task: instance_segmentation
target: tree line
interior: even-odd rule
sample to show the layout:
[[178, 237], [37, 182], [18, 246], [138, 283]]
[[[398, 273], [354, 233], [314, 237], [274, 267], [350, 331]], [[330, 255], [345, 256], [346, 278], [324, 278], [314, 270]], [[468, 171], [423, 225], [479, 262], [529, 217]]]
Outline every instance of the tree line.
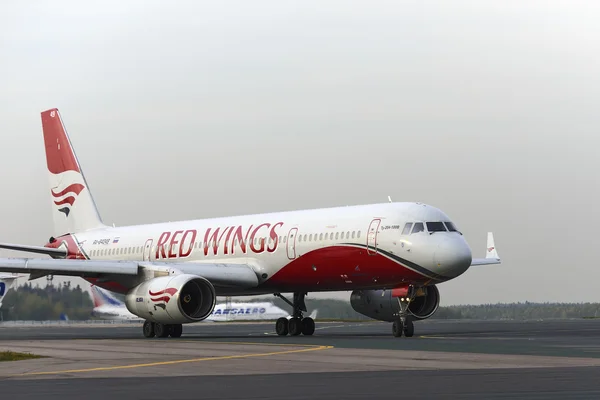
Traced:
[[[52, 286], [41, 288], [28, 283], [9, 290], [3, 301], [0, 311], [3, 320], [31, 320], [38, 321], [59, 320], [64, 313], [71, 320], [87, 320], [94, 319], [91, 315], [93, 305], [88, 291], [83, 289], [78, 285], [72, 287], [70, 282], [66, 282], [62, 285]], [[536, 303], [526, 302], [522, 303], [442, 306], [430, 319], [464, 319], [497, 320], [503, 319], [522, 320], [562, 318], [589, 318], [600, 317], [600, 303]], [[309, 313], [313, 310], [318, 309], [318, 319], [367, 321], [371, 319], [354, 311], [348, 301], [333, 299], [312, 299], [307, 296], [306, 303]], [[266, 299], [284, 310], [291, 312], [291, 307], [281, 299], [274, 296]], [[263, 297], [250, 300], [250, 302], [266, 301]], [[124, 300], [124, 295], [114, 294], [117, 298]], [[225, 302], [225, 298], [219, 297], [218, 302]], [[236, 302], [235, 296], [231, 301]]]

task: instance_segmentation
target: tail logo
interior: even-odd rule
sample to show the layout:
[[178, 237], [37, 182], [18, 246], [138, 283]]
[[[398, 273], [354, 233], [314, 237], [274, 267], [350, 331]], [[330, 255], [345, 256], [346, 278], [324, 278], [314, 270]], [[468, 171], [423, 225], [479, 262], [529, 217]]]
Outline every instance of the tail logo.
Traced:
[[57, 211], [64, 213], [68, 217], [70, 210], [74, 203], [77, 197], [85, 187], [82, 184], [76, 183], [70, 185], [58, 193], [51, 189], [51, 193], [54, 199], [55, 205], [59, 207]]
[[166, 309], [166, 303], [168, 303], [174, 294], [178, 292], [178, 289], [174, 288], [168, 288], [160, 291], [153, 292], [149, 289], [150, 300], [155, 303], [155, 307], [157, 306]]
[[488, 250], [488, 252], [490, 252], [496, 248], [494, 247], [490, 247], [486, 250]]

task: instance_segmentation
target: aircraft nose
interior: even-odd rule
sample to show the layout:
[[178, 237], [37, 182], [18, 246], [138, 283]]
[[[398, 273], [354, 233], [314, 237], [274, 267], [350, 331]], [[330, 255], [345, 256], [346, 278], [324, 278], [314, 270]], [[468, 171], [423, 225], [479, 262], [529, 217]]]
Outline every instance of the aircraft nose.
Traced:
[[434, 261], [436, 268], [441, 275], [454, 278], [462, 274], [470, 267], [472, 260], [472, 256], [470, 248], [462, 236], [456, 236], [452, 237], [446, 237], [441, 240], [434, 253]]

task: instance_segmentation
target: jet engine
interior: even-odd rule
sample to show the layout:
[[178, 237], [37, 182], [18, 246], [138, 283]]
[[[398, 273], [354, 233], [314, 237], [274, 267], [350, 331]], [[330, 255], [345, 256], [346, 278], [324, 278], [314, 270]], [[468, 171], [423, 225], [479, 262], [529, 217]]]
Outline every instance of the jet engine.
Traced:
[[[400, 308], [397, 297], [392, 290], [356, 290], [351, 293], [350, 302], [353, 309], [359, 313], [368, 317], [378, 320], [392, 322], [395, 320]], [[426, 319], [430, 317], [437, 311], [440, 300], [439, 289], [434, 285], [417, 288], [415, 297], [408, 307], [408, 311], [415, 319]]]
[[165, 324], [180, 324], [201, 321], [208, 317], [212, 312], [216, 304], [216, 294], [213, 285], [206, 279], [196, 275], [184, 274], [170, 276], [158, 277], [144, 282], [129, 291], [126, 295], [125, 303], [128, 310], [141, 318], [154, 322]]

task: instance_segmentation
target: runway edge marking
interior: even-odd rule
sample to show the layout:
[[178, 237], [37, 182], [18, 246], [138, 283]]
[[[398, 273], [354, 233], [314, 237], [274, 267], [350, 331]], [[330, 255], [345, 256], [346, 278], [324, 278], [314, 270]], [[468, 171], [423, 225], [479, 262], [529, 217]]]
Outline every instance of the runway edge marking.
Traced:
[[101, 371], [105, 371], [140, 368], [158, 366], [207, 361], [214, 361], [232, 359], [239, 359], [257, 357], [264, 357], [305, 352], [325, 350], [334, 348], [334, 346], [328, 346], [324, 345], [309, 348], [263, 353], [254, 353], [238, 355], [207, 357], [191, 359], [177, 360], [154, 362], [150, 363], [136, 364], [106, 367], [100, 367], [81, 369], [54, 371], [46, 371], [22, 373], [23, 374], [8, 375], [14, 377], [40, 375], [54, 375], [72, 373], [79, 373]]

